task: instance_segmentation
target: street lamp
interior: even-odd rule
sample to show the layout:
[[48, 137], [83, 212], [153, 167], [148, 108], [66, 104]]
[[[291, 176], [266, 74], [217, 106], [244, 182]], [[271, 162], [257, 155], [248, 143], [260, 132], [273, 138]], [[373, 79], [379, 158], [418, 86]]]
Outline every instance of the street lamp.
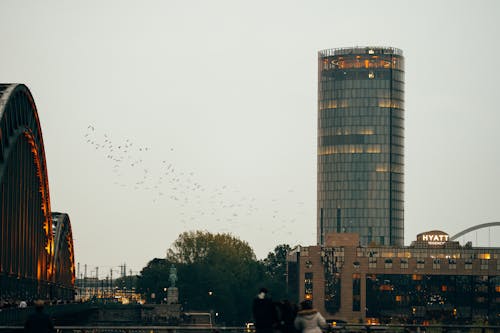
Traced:
[[215, 325], [215, 321], [214, 312], [215, 312], [213, 308], [213, 300], [212, 296], [214, 295], [214, 292], [211, 290], [208, 291], [209, 301], [210, 311], [210, 315], [213, 319]]

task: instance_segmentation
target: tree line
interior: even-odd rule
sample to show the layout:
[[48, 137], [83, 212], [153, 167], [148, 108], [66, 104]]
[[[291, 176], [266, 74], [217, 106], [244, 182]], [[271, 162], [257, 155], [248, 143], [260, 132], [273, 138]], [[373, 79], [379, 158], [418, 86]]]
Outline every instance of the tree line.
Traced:
[[291, 247], [285, 244], [279, 245], [262, 260], [257, 260], [254, 252], [248, 243], [232, 235], [224, 233], [215, 234], [205, 231], [191, 231], [180, 234], [167, 252], [166, 258], [156, 258], [150, 261], [142, 270], [136, 281], [136, 289], [144, 295], [148, 303], [160, 303], [165, 301], [166, 295], [166, 290], [170, 285], [169, 279], [170, 269], [172, 265], [176, 266], [178, 279], [176, 286], [179, 291], [179, 299], [184, 311], [211, 311], [217, 315], [217, 322], [229, 325], [241, 325], [245, 322], [251, 320], [251, 303], [260, 287], [264, 286], [270, 290], [274, 300], [288, 299], [295, 300], [297, 295], [290, 295], [287, 288], [286, 269], [286, 256]]

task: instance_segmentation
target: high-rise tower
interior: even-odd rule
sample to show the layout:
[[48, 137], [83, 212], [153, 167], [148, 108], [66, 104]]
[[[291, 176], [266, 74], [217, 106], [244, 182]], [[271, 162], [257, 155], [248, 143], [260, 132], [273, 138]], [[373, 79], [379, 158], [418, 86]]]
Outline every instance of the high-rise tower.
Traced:
[[404, 59], [400, 49], [389, 47], [355, 47], [321, 50], [318, 56], [318, 138], [317, 217], [318, 244], [324, 244], [326, 233], [359, 232], [361, 245], [374, 244], [403, 246], [404, 238]]

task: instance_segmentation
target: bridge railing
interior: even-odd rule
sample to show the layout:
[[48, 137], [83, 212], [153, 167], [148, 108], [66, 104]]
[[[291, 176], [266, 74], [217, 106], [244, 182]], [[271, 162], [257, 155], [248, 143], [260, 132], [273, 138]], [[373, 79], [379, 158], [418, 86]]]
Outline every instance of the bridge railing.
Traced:
[[[456, 333], [460, 332], [471, 333], [500, 333], [500, 326], [472, 325], [404, 325], [406, 324], [390, 325], [343, 324], [331, 327], [324, 331], [332, 333], [339, 332], [371, 332], [430, 333]], [[57, 333], [255, 333], [244, 327], [227, 327], [223, 326], [219, 327], [179, 326], [56, 326]], [[0, 333], [19, 333], [23, 332], [23, 327], [19, 326], [0, 326]]]

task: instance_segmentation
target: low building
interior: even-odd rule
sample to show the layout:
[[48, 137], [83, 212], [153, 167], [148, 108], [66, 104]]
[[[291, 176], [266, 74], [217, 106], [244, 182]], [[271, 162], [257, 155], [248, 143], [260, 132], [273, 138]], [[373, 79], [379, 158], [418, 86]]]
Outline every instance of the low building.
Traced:
[[299, 300], [308, 299], [312, 300], [315, 307], [329, 319], [344, 320], [350, 322], [411, 322], [433, 321], [463, 323], [480, 320], [499, 323], [500, 316], [500, 248], [492, 248], [472, 247], [470, 243], [462, 246], [457, 242], [451, 241], [445, 232], [435, 230], [417, 235], [417, 239], [409, 246], [395, 247], [374, 245], [360, 246], [359, 235], [351, 233], [327, 234], [325, 246], [298, 247], [289, 253], [288, 260], [289, 289], [299, 295]]

